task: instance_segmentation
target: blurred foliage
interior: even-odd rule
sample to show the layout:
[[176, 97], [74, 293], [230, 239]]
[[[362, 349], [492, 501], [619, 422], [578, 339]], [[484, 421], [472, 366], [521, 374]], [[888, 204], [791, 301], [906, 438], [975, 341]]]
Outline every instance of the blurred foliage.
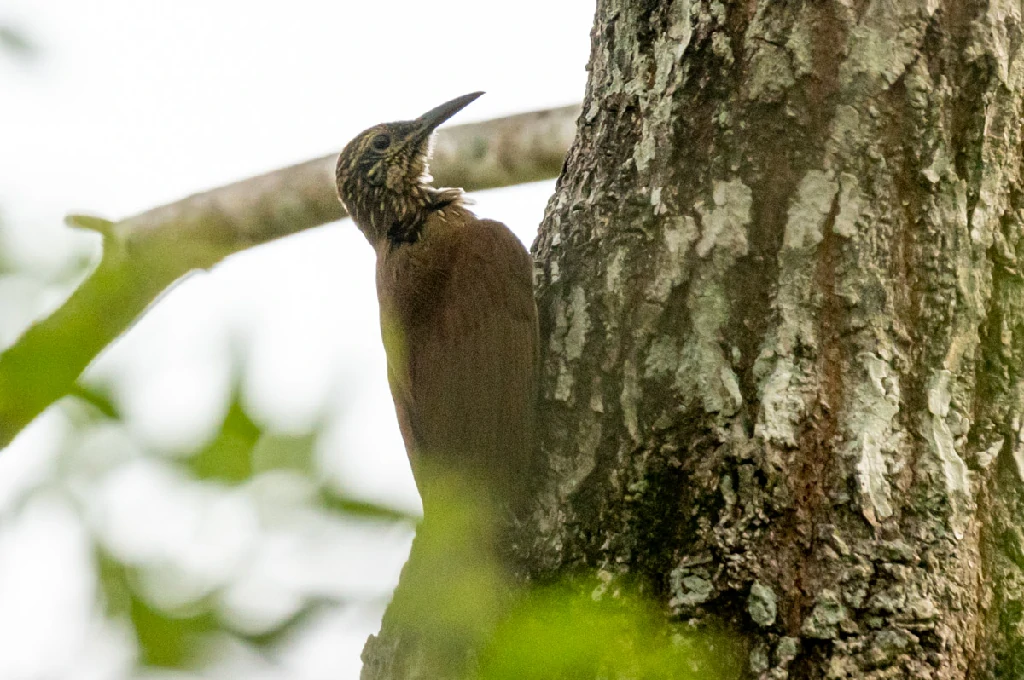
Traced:
[[[168, 610], [155, 605], [147, 599], [142, 583], [145, 568], [124, 564], [98, 544], [95, 558], [105, 610], [111, 618], [129, 621], [135, 634], [142, 666], [170, 668], [192, 668], [197, 663], [204, 638], [214, 633], [225, 632], [255, 647], [272, 647], [316, 613], [340, 603], [330, 598], [311, 597], [293, 614], [274, 626], [254, 634], [236, 630], [219, 616], [217, 592], [208, 593], [183, 607]], [[319, 428], [301, 435], [284, 435], [268, 431], [256, 422], [245, 409], [240, 388], [233, 391], [222, 423], [209, 442], [190, 454], [170, 459], [193, 479], [224, 486], [225, 490], [244, 483], [265, 472], [288, 470], [308, 478], [318, 491], [310, 497], [311, 504], [342, 519], [413, 522], [414, 518], [397, 510], [362, 500], [348, 498], [328, 485], [317, 482], [313, 452]], [[78, 383], [71, 395], [91, 411], [93, 424], [104, 421], [121, 422], [122, 416], [114, 398], [99, 387]], [[82, 422], [79, 427], [88, 428], [89, 422]]]
[[[227, 630], [231, 627], [218, 617], [213, 597], [209, 597], [177, 610], [166, 610], [150, 604], [138, 591], [139, 574], [99, 547], [96, 552], [96, 559], [107, 615], [115, 619], [128, 620], [135, 632], [139, 653], [138, 661], [142, 666], [177, 669], [195, 667], [201, 659], [200, 651], [207, 636]], [[311, 599], [293, 615], [266, 632], [254, 635], [231, 631], [232, 635], [257, 647], [273, 647], [317, 613], [339, 603], [324, 599]]]
[[111, 420], [121, 420], [122, 416], [119, 410], [110, 396], [100, 389], [90, 386], [85, 385], [76, 381], [68, 395], [77, 399], [84, 404], [93, 408], [97, 414]]
[[[382, 648], [368, 650], [367, 659], [377, 661], [382, 653], [402, 660], [415, 659], [416, 677], [471, 678], [478, 680], [605, 680], [730, 680], [743, 676], [747, 656], [742, 638], [720, 631], [693, 628], [688, 622], [671, 622], [665, 609], [625, 583], [579, 573], [562, 583], [522, 590], [507, 570], [518, 570], [519, 556], [509, 554], [510, 533], [473, 494], [473, 484], [436, 477], [428, 488], [431, 501], [382, 626]], [[478, 650], [467, 658], [465, 650]], [[371, 677], [390, 677], [386, 672]]]
[[133, 576], [132, 570], [101, 549], [97, 549], [96, 560], [108, 615], [117, 619], [127, 618], [131, 622], [138, 642], [140, 663], [147, 666], [179, 668], [187, 666], [194, 660], [194, 651], [203, 636], [220, 628], [210, 608], [199, 605], [191, 607], [189, 611], [171, 612], [162, 611], [146, 603], [136, 592], [132, 585]]
[[548, 680], [564, 679], [628, 678], [632, 680], [723, 680], [741, 677], [746, 656], [740, 640], [724, 633], [696, 632], [687, 625], [666, 623], [665, 614], [649, 601], [637, 595], [596, 596], [563, 587], [549, 587], [532, 593], [499, 627], [481, 658], [480, 680], [512, 680], [525, 677]]
[[424, 519], [420, 524], [400, 581], [382, 622], [381, 638], [412, 645], [415, 650], [395, 650], [398, 658], [416, 658], [420, 666], [438, 678], [458, 678], [467, 675], [466, 650], [481, 649], [497, 625], [508, 600], [507, 584], [500, 551], [493, 548], [501, 544], [503, 537], [494, 521], [491, 509], [474, 492], [473, 485], [449, 475], [426, 474], [423, 461], [419, 461], [417, 470], [420, 489], [426, 483]]
[[262, 434], [261, 430], [243, 409], [237, 391], [230, 402], [225, 418], [215, 438], [208, 444], [187, 459], [187, 465], [197, 478], [216, 480], [228, 483], [240, 483], [250, 478], [253, 473], [253, 454]]
[[38, 51], [33, 42], [31, 42], [24, 32], [17, 28], [5, 23], [0, 23], [0, 52], [6, 53], [22, 59], [30, 59], [38, 56]]
[[[511, 592], [500, 556], [508, 539], [467, 485], [437, 476], [429, 519], [421, 524], [398, 590], [384, 618], [382, 637], [400, 629], [403, 645], [412, 641], [426, 650], [420, 660], [438, 669], [438, 677], [465, 677], [465, 649], [481, 650], [471, 659], [477, 680], [550, 679], [723, 680], [741, 677], [746, 656], [741, 641], [722, 632], [696, 631], [687, 624], [670, 621], [663, 608], [621, 584], [576, 574], [572, 581], [523, 593]], [[343, 604], [328, 598], [308, 597], [299, 609], [272, 626], [255, 632], [242, 631], [220, 614], [219, 590], [199, 592], [195, 600], [166, 610], [147, 596], [145, 565], [125, 564], [97, 541], [95, 555], [102, 602], [108, 617], [129, 623], [135, 635], [140, 667], [178, 669], [201, 669], [212, 638], [226, 634], [254, 649], [269, 651], [318, 612]], [[196, 481], [230, 490], [262, 474], [283, 471], [307, 477], [316, 490], [305, 502], [341, 519], [407, 521], [411, 518], [393, 509], [351, 498], [319, 482], [314, 450], [320, 428], [307, 433], [286, 435], [266, 430], [247, 410], [239, 386], [233, 389], [222, 423], [207, 443], [190, 454], [163, 459]], [[78, 384], [72, 396], [91, 416], [92, 424], [123, 422], [116, 400], [99, 387]]]

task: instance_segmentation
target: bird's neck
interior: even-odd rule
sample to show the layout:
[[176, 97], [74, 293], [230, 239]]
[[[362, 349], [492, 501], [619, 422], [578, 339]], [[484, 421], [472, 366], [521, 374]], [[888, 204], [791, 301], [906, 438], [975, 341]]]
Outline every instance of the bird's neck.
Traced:
[[454, 205], [459, 206], [463, 204], [462, 189], [452, 188], [439, 189], [424, 185], [416, 185], [400, 192], [382, 186], [380, 192], [364, 201], [352, 201], [351, 209], [353, 220], [375, 248], [387, 242], [391, 244], [414, 243], [419, 239], [423, 227], [431, 213]]

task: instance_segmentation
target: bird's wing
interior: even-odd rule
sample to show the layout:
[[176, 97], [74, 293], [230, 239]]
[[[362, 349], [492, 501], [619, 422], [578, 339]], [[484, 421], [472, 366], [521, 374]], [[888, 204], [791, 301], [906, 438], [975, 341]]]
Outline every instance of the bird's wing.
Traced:
[[[470, 225], [445, 233], [443, 266], [431, 268], [425, 286], [435, 288], [412, 317], [406, 316], [403, 348], [389, 347], [389, 373], [394, 401], [422, 494], [424, 473], [454, 471], [500, 495], [503, 502], [513, 502], [521, 493], [516, 484], [531, 477], [532, 443], [538, 346], [537, 316], [532, 289], [532, 260], [520, 242], [502, 223], [474, 219]], [[391, 361], [392, 351], [405, 352], [400, 361]], [[429, 262], [429, 250], [419, 253]]]

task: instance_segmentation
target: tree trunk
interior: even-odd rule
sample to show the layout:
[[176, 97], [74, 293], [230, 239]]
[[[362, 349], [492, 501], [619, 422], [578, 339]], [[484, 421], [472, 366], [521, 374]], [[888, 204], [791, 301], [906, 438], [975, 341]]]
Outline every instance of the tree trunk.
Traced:
[[642, 581], [670, 619], [724, 627], [745, 641], [749, 678], [1024, 678], [1024, 575], [1022, 398], [1024, 385], [1024, 281], [1016, 265], [1024, 215], [1021, 173], [1022, 16], [1020, 4], [999, 0], [810, 0], [798, 1], [598, 0], [586, 97], [577, 136], [536, 245], [544, 370], [543, 449], [553, 475], [534, 549], [537, 575], [596, 570], [604, 581]]
[[1024, 243], [1021, 162], [1022, 18], [1020, 5], [1003, 0], [598, 0], [588, 87], [575, 141], [535, 245], [544, 368], [541, 448], [551, 471], [529, 539], [531, 569], [537, 581], [595, 572], [608, 594], [617, 583], [640, 584], [668, 621], [727, 631], [740, 641], [742, 676], [762, 678], [1024, 678], [1024, 547], [1022, 481], [1024, 477], [1024, 283], [1014, 254]]

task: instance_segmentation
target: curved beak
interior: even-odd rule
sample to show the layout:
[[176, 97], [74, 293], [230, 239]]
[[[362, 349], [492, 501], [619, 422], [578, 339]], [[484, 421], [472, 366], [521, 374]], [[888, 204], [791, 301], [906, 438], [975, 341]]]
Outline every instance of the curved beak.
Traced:
[[434, 108], [420, 116], [416, 121], [424, 131], [431, 132], [479, 97], [485, 93], [481, 91], [478, 91], [455, 98]]

